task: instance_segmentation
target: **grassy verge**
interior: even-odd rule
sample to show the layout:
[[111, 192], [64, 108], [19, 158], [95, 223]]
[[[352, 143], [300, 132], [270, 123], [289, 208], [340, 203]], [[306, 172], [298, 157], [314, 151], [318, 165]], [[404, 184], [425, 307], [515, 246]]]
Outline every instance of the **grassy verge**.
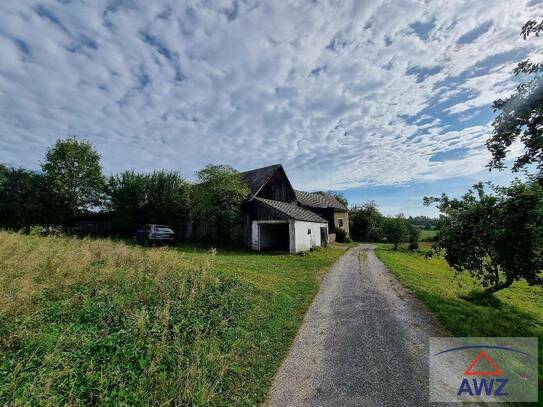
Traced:
[[[429, 307], [446, 328], [453, 336], [510, 337], [521, 336], [539, 338], [540, 355], [543, 348], [543, 292], [540, 288], [530, 287], [525, 282], [516, 282], [508, 289], [503, 290], [489, 297], [480, 296], [481, 291], [466, 274], [453, 278], [454, 272], [442, 258], [425, 259], [421, 252], [410, 252], [406, 250], [393, 251], [389, 245], [378, 245], [377, 255], [381, 260], [398, 278], [406, 286]], [[539, 358], [540, 382], [543, 377], [543, 359]]]
[[292, 340], [307, 308], [318, 289], [321, 277], [345, 250], [336, 246], [302, 256], [254, 253], [234, 250], [214, 252], [202, 247], [155, 248], [147, 249], [107, 240], [88, 240], [30, 237], [0, 231], [0, 398], [1, 404], [20, 405], [98, 404], [103, 405], [255, 405], [264, 398], [273, 375]]

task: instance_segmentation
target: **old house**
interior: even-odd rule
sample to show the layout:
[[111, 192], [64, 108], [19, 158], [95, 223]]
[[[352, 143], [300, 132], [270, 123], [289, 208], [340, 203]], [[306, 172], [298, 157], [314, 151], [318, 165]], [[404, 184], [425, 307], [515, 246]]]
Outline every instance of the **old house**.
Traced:
[[298, 204], [305, 208], [310, 210], [328, 221], [329, 241], [331, 242], [336, 240], [336, 229], [344, 229], [348, 236], [349, 232], [349, 225], [348, 208], [340, 202], [333, 196], [325, 192], [320, 191], [316, 192], [295, 191]]
[[309, 250], [315, 247], [326, 245], [330, 240], [330, 230], [335, 231], [337, 227], [344, 227], [348, 224], [347, 209], [329, 195], [324, 193], [310, 193], [294, 190], [282, 166], [278, 164], [241, 173], [251, 189], [251, 197], [243, 204], [244, 222], [244, 233], [246, 244], [254, 250], [287, 250], [291, 253]]

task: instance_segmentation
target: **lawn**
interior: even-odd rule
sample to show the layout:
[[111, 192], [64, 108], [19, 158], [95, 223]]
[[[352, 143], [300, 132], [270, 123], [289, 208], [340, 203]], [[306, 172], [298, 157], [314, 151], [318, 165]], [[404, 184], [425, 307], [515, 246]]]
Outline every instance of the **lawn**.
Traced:
[[[424, 259], [423, 250], [414, 253], [404, 250], [395, 251], [388, 245], [378, 245], [377, 255], [381, 260], [397, 277], [407, 287], [430, 308], [452, 336], [529, 337], [539, 337], [540, 354], [543, 347], [543, 289], [528, 286], [525, 282], [515, 282], [512, 287], [502, 290], [490, 297], [477, 296], [482, 290], [465, 274], [454, 278], [454, 272], [442, 258]], [[539, 358], [540, 381], [542, 379], [543, 365], [543, 358]], [[429, 244], [423, 244], [422, 248], [428, 248]]]
[[346, 251], [338, 245], [304, 255], [262, 254], [239, 250], [210, 250], [204, 244], [172, 248], [142, 248], [116, 241], [25, 236], [0, 231], [0, 405], [87, 405], [254, 405], [263, 400], [276, 369], [287, 351], [326, 270]]

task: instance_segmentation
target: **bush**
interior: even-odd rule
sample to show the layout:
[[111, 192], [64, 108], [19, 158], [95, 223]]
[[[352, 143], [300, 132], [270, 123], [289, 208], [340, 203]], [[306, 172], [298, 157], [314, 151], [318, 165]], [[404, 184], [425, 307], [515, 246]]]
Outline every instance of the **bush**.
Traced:
[[389, 217], [385, 218], [383, 225], [383, 231], [384, 235], [388, 242], [394, 244], [394, 250], [398, 250], [400, 243], [408, 241], [409, 235], [409, 224], [407, 220], [401, 215], [395, 217]]
[[408, 248], [410, 251], [414, 251], [418, 249], [419, 247], [419, 242], [417, 241], [411, 241], [409, 244]]
[[336, 242], [341, 243], [346, 243], [350, 242], [350, 239], [344, 229], [338, 228], [336, 231]]

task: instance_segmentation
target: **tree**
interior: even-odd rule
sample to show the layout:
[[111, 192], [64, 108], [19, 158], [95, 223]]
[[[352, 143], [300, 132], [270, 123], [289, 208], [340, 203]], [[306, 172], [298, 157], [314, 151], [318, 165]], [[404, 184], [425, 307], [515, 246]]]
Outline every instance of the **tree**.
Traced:
[[[491, 186], [492, 194], [485, 193], [482, 183], [478, 184], [460, 199], [450, 199], [445, 193], [439, 198], [424, 198], [426, 206], [436, 202], [441, 213], [439, 224], [438, 242], [434, 245], [434, 252], [443, 252], [447, 263], [458, 272], [468, 272], [481, 283], [489, 294], [510, 286], [516, 280], [524, 279], [531, 285], [543, 286], [540, 274], [543, 267], [542, 255], [543, 241], [543, 85], [543, 63], [535, 63], [527, 59], [519, 63], [514, 71], [515, 75], [527, 75], [527, 80], [519, 85], [509, 98], [496, 100], [493, 105], [493, 110], [499, 113], [493, 122], [493, 133], [486, 144], [492, 156], [489, 168], [503, 169], [511, 145], [518, 140], [525, 146], [522, 154], [515, 159], [512, 169], [515, 173], [523, 169], [527, 174], [535, 163], [536, 172], [524, 183], [517, 180], [507, 187]], [[530, 19], [522, 28], [521, 34], [525, 39], [532, 35], [538, 36], [543, 30], [543, 24]]]
[[24, 169], [8, 167], [0, 164], [0, 226], [13, 229], [27, 229], [31, 226], [41, 224], [41, 225], [53, 223], [52, 214], [51, 214], [54, 203], [53, 197], [46, 183], [43, 175], [30, 171]]
[[419, 248], [419, 244], [418, 243], [420, 238], [421, 232], [420, 228], [412, 223], [408, 220], [407, 223], [408, 235], [409, 249], [411, 250], [415, 250]]
[[45, 160], [41, 166], [48, 184], [60, 203], [62, 208], [61, 216], [65, 220], [70, 217], [86, 212], [103, 204], [105, 182], [100, 163], [100, 156], [88, 141], [81, 141], [71, 137], [63, 140], [59, 140], [50, 148], [46, 151]]
[[[526, 59], [518, 64], [514, 71], [515, 76], [524, 75], [528, 79], [519, 85], [511, 96], [505, 99], [499, 99], [494, 102], [492, 109], [500, 114], [493, 121], [493, 133], [486, 144], [492, 156], [491, 162], [489, 164], [490, 168], [504, 169], [505, 162], [510, 146], [518, 139], [524, 146], [524, 152], [515, 159], [512, 169], [516, 172], [522, 169], [526, 170], [535, 163], [540, 180], [543, 176], [543, 63], [536, 63]], [[531, 35], [538, 37], [543, 30], [543, 21], [538, 24], [535, 20], [530, 20], [522, 27], [521, 34], [525, 40]]]
[[[216, 225], [218, 232], [218, 237], [223, 238], [235, 235], [241, 236], [241, 232], [240, 228], [242, 221], [242, 216], [241, 205], [248, 197], [250, 193], [250, 189], [240, 173], [231, 167], [222, 165], [209, 165], [196, 173], [199, 183], [194, 186], [192, 202], [195, 217], [210, 223]], [[240, 232], [235, 232], [238, 228]]]
[[510, 286], [514, 281], [524, 279], [531, 285], [543, 286], [543, 226], [543, 187], [534, 180], [524, 183], [517, 180], [511, 186], [505, 187], [490, 186], [493, 193], [487, 195], [482, 184], [478, 184], [460, 199], [451, 199], [445, 194], [438, 198], [425, 198], [425, 205], [436, 203], [441, 212], [439, 240], [434, 246], [434, 252], [443, 252], [446, 260], [457, 272], [469, 272], [472, 277], [480, 282], [489, 294]]
[[422, 229], [426, 229], [429, 230], [435, 228], [437, 221], [437, 219], [431, 218], [427, 216], [414, 216], [416, 217], [409, 216], [408, 221], [409, 219], [409, 223]]
[[409, 224], [403, 215], [399, 215], [395, 217], [388, 217], [384, 219], [383, 226], [383, 233], [388, 242], [392, 243], [394, 246], [394, 250], [398, 249], [400, 243], [408, 241], [409, 237]]
[[167, 224], [175, 228], [178, 234], [182, 223], [188, 215], [189, 209], [190, 185], [179, 173], [172, 171], [156, 171], [150, 174], [141, 174], [128, 171], [110, 178], [108, 184], [109, 201], [108, 207], [114, 214], [114, 227], [116, 231], [125, 234], [132, 233], [139, 225], [151, 223]]
[[350, 226], [350, 234], [353, 239], [359, 241], [379, 241], [383, 238], [382, 227], [384, 218], [374, 201], [370, 201], [361, 205], [354, 206], [349, 212]]
[[348, 200], [341, 192], [329, 191], [327, 193], [332, 196], [338, 201], [346, 207], [348, 208]]

